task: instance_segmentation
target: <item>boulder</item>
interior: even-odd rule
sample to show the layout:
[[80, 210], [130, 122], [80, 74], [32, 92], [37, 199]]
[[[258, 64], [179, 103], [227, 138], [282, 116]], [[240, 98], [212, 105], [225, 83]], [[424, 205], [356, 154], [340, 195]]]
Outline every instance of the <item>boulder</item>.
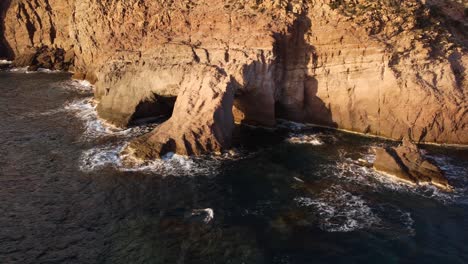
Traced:
[[12, 67], [28, 67], [28, 70], [35, 71], [41, 68], [53, 70], [67, 71], [74, 63], [74, 54], [71, 52], [66, 52], [62, 49], [58, 48], [50, 48], [47, 46], [40, 47], [29, 47], [20, 55], [16, 57], [13, 63]]
[[417, 185], [430, 184], [447, 191], [453, 190], [441, 169], [436, 164], [424, 157], [416, 144], [404, 138], [402, 145], [392, 148], [375, 148], [376, 158], [374, 163], [374, 167], [376, 170], [397, 178], [398, 180]]

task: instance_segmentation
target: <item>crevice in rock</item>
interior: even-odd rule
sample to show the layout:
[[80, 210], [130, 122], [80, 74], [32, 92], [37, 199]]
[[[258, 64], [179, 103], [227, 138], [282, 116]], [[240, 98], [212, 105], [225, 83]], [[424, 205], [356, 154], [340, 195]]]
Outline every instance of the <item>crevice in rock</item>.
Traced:
[[33, 47], [34, 43], [34, 35], [36, 31], [36, 29], [34, 25], [31, 21], [31, 19], [23, 3], [21, 3], [18, 5], [19, 11], [18, 15], [20, 19], [21, 17], [21, 13], [24, 17], [26, 26], [28, 33], [30, 43]]
[[455, 78], [456, 84], [458, 89], [463, 90], [463, 82], [466, 76], [464, 76], [466, 71], [466, 69], [461, 61], [462, 58], [460, 53], [456, 52], [455, 52], [450, 55], [448, 59]]

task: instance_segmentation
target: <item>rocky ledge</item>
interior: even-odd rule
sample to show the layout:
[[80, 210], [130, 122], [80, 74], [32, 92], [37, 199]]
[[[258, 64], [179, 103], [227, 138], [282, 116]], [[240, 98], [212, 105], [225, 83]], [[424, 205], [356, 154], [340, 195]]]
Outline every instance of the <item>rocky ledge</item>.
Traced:
[[396, 179], [411, 184], [418, 185], [431, 184], [446, 191], [451, 191], [453, 190], [441, 169], [433, 162], [424, 157], [424, 156], [415, 144], [406, 138], [400, 146], [392, 148], [375, 148], [376, 158], [373, 166], [376, 170]]

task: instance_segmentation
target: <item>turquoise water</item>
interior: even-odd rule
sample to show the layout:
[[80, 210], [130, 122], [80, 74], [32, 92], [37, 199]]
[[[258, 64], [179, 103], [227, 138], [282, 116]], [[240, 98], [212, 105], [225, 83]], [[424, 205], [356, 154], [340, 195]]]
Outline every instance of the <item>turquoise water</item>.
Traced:
[[429, 187], [416, 188], [390, 181], [381, 175], [356, 163], [357, 159], [374, 159], [370, 147], [396, 144], [388, 141], [284, 122], [275, 130], [241, 128], [236, 132], [236, 150], [219, 157], [185, 158], [175, 155], [159, 161], [127, 167], [118, 154], [130, 139], [149, 131], [158, 124], [119, 130], [108, 128], [97, 119], [91, 99], [92, 89], [85, 84], [70, 80], [68, 74], [48, 73], [4, 73], [0, 74], [0, 114], [2, 122], [0, 135], [0, 263], [468, 263], [468, 150], [427, 146], [423, 148], [445, 171], [456, 191], [450, 195]]

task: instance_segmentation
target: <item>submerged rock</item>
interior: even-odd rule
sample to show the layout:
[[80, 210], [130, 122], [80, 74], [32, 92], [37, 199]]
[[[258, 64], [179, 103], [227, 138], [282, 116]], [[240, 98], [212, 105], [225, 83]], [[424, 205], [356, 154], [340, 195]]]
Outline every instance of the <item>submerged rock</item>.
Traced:
[[438, 166], [423, 156], [416, 144], [406, 139], [405, 138], [402, 145], [395, 148], [375, 148], [376, 158], [374, 163], [374, 167], [376, 170], [395, 177], [402, 181], [412, 184], [420, 185], [423, 184], [432, 184], [437, 187], [450, 192], [452, 188], [444, 174]]

